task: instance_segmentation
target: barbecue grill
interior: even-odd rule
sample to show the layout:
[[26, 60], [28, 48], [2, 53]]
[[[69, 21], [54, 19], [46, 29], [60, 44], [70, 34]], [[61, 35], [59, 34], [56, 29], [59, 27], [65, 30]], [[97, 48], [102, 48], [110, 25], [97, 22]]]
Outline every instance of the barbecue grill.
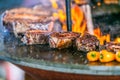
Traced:
[[[59, 80], [91, 80], [89, 79], [96, 80], [107, 80], [105, 79], [112, 80], [118, 80], [120, 77], [120, 63], [116, 62], [105, 63], [95, 62], [88, 62], [86, 58], [86, 54], [85, 52], [81, 52], [71, 49], [66, 49], [60, 50], [52, 49], [47, 45], [23, 45], [18, 38], [17, 38], [11, 33], [5, 32], [0, 34], [1, 35], [0, 42], [1, 49], [0, 50], [0, 59], [3, 60], [8, 61], [16, 65], [21, 68], [27, 73], [31, 76], [36, 80], [54, 80], [52, 79]], [[66, 0], [66, 5], [67, 23], [67, 27], [68, 31], [71, 31], [71, 26], [70, 1], [72, 0]], [[3, 27], [2, 28], [3, 30]]]

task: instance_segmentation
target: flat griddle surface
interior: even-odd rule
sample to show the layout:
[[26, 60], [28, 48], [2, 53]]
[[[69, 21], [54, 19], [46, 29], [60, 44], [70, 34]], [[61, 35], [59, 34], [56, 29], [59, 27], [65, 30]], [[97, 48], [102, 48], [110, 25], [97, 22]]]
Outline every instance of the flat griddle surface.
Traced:
[[71, 49], [73, 48], [59, 50], [55, 49], [52, 49], [48, 46], [50, 45], [26, 45], [22, 44], [22, 42], [11, 33], [7, 32], [9, 31], [4, 30], [4, 27], [0, 24], [0, 58], [2, 60], [8, 61], [12, 63], [20, 65], [34, 68], [39, 69], [55, 71], [68, 73], [81, 74], [101, 75], [120, 75], [120, 63], [119, 63], [115, 61], [107, 63], [94, 62], [89, 62], [86, 58], [86, 53], [84, 52], [80, 52], [75, 49]]

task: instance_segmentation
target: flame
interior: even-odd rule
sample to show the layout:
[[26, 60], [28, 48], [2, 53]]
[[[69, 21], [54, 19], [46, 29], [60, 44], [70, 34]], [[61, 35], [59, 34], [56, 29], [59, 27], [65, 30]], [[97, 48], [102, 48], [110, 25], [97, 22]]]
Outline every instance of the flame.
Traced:
[[118, 4], [119, 2], [119, 0], [104, 0], [104, 3], [107, 4]]
[[[72, 7], [71, 11], [72, 25], [72, 31], [75, 32], [84, 33], [86, 29], [86, 22], [85, 17], [83, 11], [78, 7], [80, 6], [74, 5], [76, 6]], [[53, 8], [55, 9], [58, 8], [56, 13], [55, 11], [53, 14], [53, 16], [59, 19], [62, 24], [62, 29], [65, 31], [67, 31], [66, 20], [66, 14], [64, 10], [63, 11], [64, 7], [63, 5], [63, 9], [59, 9], [56, 1], [54, 0], [50, 0], [51, 3]]]
[[94, 35], [98, 38], [100, 38], [102, 34], [100, 28], [99, 27], [95, 29], [94, 30]]
[[75, 32], [84, 33], [86, 29], [86, 20], [85, 20], [83, 11], [78, 7], [80, 6], [75, 5], [77, 6], [75, 6], [71, 9], [72, 17], [71, 15], [72, 19], [72, 23], [73, 21], [72, 27], [72, 31]]
[[80, 2], [80, 0], [74, 0], [75, 2], [75, 3], [79, 4]]
[[110, 42], [110, 34], [103, 35], [99, 27], [95, 29], [94, 30], [94, 35], [99, 39], [100, 43], [100, 45], [104, 45], [105, 42]]
[[53, 13], [53, 17], [58, 18], [62, 24], [62, 29], [65, 31], [67, 31], [66, 20], [66, 16], [65, 12], [61, 9], [58, 9], [58, 12], [56, 13], [57, 12]]
[[120, 43], [120, 37], [117, 37], [114, 41], [114, 42], [119, 43]]
[[101, 3], [99, 2], [97, 2], [97, 6], [101, 6]]
[[75, 0], [73, 1], [77, 4], [84, 4], [88, 2], [85, 0]]
[[56, 9], [58, 8], [58, 4], [57, 4], [56, 0], [50, 0], [51, 3], [53, 8]]
[[[73, 6], [72, 7], [71, 12], [72, 26], [72, 31], [75, 32], [81, 33], [82, 35], [86, 32], [88, 32], [87, 29], [87, 21], [86, 21], [84, 13], [81, 8], [77, 5]], [[53, 16], [58, 18], [62, 24], [62, 29], [65, 31], [67, 31], [66, 18], [66, 14], [64, 8], [63, 9], [59, 9], [56, 2], [52, 2], [56, 0], [54, 0], [52, 1], [52, 0], [51, 1], [52, 4], [54, 9], [58, 8], [56, 13], [55, 11], [53, 14]], [[102, 32], [99, 27], [95, 29], [94, 30], [94, 35], [99, 39], [100, 43], [100, 45], [104, 45], [105, 42], [110, 42], [111, 38], [110, 39], [110, 34], [103, 35]], [[120, 37], [118, 38], [116, 38], [114, 42], [120, 43]], [[78, 1], [80, 0], [75, 0], [77, 4], [78, 3], [80, 3]]]

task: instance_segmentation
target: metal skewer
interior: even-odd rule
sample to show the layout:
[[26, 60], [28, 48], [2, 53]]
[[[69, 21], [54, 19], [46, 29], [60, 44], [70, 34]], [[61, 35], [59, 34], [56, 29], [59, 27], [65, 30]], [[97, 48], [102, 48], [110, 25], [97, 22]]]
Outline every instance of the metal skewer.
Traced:
[[66, 8], [66, 13], [67, 21], [66, 19], [67, 23], [67, 31], [72, 31], [72, 27], [71, 14], [71, 0], [65, 0]]

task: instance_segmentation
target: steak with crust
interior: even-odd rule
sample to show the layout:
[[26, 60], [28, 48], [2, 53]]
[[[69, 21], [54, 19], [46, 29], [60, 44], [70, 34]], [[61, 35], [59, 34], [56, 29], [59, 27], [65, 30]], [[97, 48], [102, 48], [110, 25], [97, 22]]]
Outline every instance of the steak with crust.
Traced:
[[95, 36], [88, 33], [85, 33], [83, 36], [76, 39], [76, 46], [78, 51], [89, 52], [87, 51], [97, 50], [99, 47], [99, 40], [98, 40], [96, 36], [95, 38]]
[[107, 42], [105, 45], [105, 48], [109, 51], [115, 52], [120, 51], [120, 43], [111, 42]]
[[3, 17], [2, 18], [3, 24], [8, 31], [13, 32], [17, 35], [17, 34], [22, 33], [24, 34], [27, 30], [31, 30], [31, 29], [33, 30], [35, 29], [38, 30], [36, 29], [40, 30], [38, 29], [43, 30], [48, 30], [48, 28], [51, 24], [53, 21], [53, 16], [52, 18], [51, 13], [46, 10], [47, 11], [42, 11], [31, 8], [16, 8], [14, 9], [8, 10], [3, 13]]
[[39, 30], [30, 30], [28, 31], [27, 31], [21, 40], [22, 42], [28, 45], [37, 44], [48, 44], [48, 38], [50, 33], [45, 31]]
[[71, 32], [54, 32], [50, 34], [49, 39], [49, 44], [51, 48], [53, 48], [62, 49], [71, 47], [75, 45], [74, 43], [77, 37], [81, 36], [80, 35], [79, 33]]

